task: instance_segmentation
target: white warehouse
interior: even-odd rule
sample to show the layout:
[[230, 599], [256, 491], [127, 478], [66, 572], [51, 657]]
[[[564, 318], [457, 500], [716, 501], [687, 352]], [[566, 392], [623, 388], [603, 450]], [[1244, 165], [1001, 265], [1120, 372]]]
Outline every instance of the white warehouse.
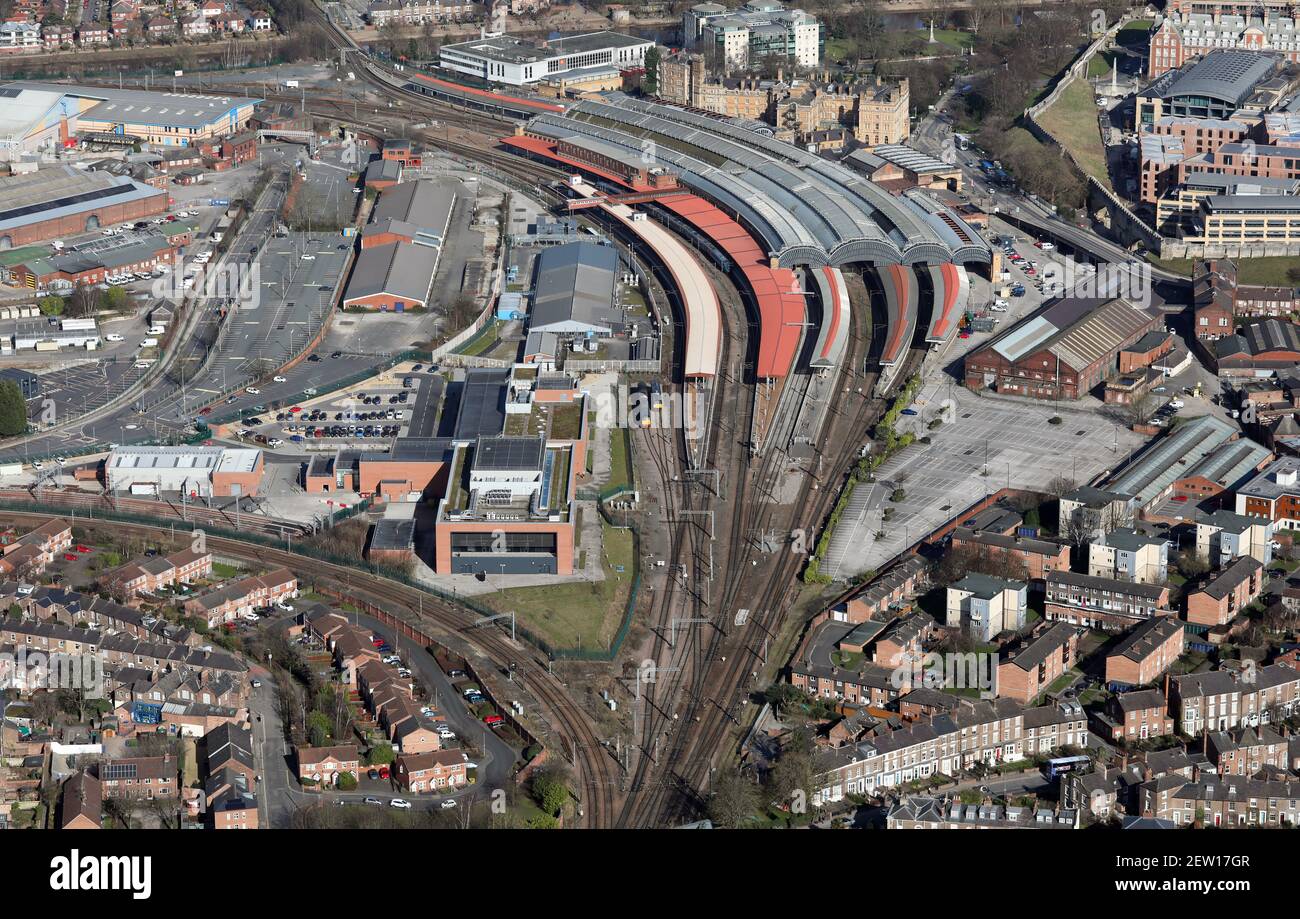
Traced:
[[105, 485], [110, 492], [127, 492], [138, 495], [180, 494], [195, 498], [244, 496], [257, 494], [264, 469], [263, 451], [254, 448], [141, 446], [114, 449], [105, 461]]
[[596, 67], [636, 68], [643, 66], [646, 52], [656, 44], [651, 40], [614, 32], [605, 31], [568, 36], [538, 43], [500, 33], [486, 33], [480, 39], [442, 46], [439, 51], [439, 64], [446, 69], [475, 76], [491, 82], [519, 86], [534, 84], [545, 78], [577, 70]]

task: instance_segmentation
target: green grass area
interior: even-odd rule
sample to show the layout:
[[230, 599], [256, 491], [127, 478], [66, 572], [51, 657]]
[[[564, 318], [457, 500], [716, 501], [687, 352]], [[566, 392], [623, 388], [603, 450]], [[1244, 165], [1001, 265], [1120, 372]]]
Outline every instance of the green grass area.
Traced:
[[1108, 76], [1112, 71], [1116, 56], [1116, 52], [1102, 51], [1090, 58], [1088, 66], [1088, 77], [1095, 78]]
[[0, 267], [11, 267], [32, 259], [47, 257], [52, 254], [52, 249], [45, 246], [25, 246], [6, 250], [0, 252]]
[[224, 579], [235, 578], [239, 573], [239, 569], [235, 566], [226, 563], [214, 562], [212, 566], [213, 570], [213, 574], [217, 577]]
[[602, 566], [605, 572], [605, 580], [595, 583], [577, 582], [538, 587], [514, 588], [483, 596], [481, 600], [497, 610], [515, 612], [520, 622], [556, 648], [607, 649], [621, 621], [634, 575], [635, 559], [632, 532], [611, 526], [602, 520]]
[[550, 410], [550, 420], [549, 437], [558, 440], [576, 440], [581, 433], [582, 421], [582, 409], [580, 404], [576, 403], [565, 404], [555, 403]]
[[1097, 122], [1097, 108], [1090, 85], [1080, 80], [1074, 80], [1061, 94], [1055, 103], [1038, 117], [1039, 124], [1053, 135], [1073, 156], [1083, 170], [1110, 188], [1106, 157]]
[[836, 650], [829, 655], [833, 666], [854, 670], [857, 670], [864, 658], [863, 652], [847, 652]]
[[492, 321], [456, 353], [468, 356], [480, 356], [495, 346], [498, 340], [498, 330], [496, 321]]
[[633, 482], [631, 472], [630, 439], [626, 430], [613, 427], [610, 431], [610, 451], [611, 461], [610, 476], [606, 487], [611, 489], [617, 486], [631, 486]]
[[1149, 43], [1149, 34], [1152, 24], [1151, 20], [1142, 19], [1132, 21], [1119, 31], [1116, 36], [1116, 43], [1122, 46], [1132, 48], [1139, 48], [1145, 52]]
[[832, 61], [843, 61], [850, 52], [853, 46], [852, 43], [845, 39], [835, 38], [825, 40], [824, 52]]
[[[952, 49], [961, 52], [968, 50], [973, 44], [974, 38], [972, 34], [958, 30], [942, 29], [935, 29], [934, 36], [937, 42], [947, 46]], [[929, 31], [927, 27], [915, 33], [928, 41]]]
[[1051, 694], [1061, 692], [1070, 685], [1080, 676], [1080, 672], [1076, 669], [1071, 669], [1062, 675], [1047, 688], [1046, 693]]
[[[1287, 277], [1288, 270], [1300, 266], [1300, 261], [1294, 257], [1283, 257], [1279, 256], [1235, 260], [1238, 268], [1238, 284], [1261, 286], [1295, 286], [1295, 282]], [[1191, 277], [1195, 259], [1160, 259], [1148, 255], [1148, 260], [1154, 265], [1167, 271], [1187, 277]]]

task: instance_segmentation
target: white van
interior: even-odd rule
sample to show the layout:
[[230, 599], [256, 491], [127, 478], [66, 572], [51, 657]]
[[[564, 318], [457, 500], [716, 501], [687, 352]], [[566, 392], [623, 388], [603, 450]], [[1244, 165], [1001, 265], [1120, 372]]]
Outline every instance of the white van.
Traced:
[[118, 333], [109, 333], [104, 336], [105, 341], [110, 342], [120, 342], [124, 341], [124, 336]]
[[148, 330], [148, 334], [152, 336], [160, 336], [164, 334], [166, 330], [164, 326], [158, 325], [153, 325]]
[[141, 340], [138, 347], [142, 349], [144, 348], [155, 347], [158, 345], [158, 339], [150, 337]]

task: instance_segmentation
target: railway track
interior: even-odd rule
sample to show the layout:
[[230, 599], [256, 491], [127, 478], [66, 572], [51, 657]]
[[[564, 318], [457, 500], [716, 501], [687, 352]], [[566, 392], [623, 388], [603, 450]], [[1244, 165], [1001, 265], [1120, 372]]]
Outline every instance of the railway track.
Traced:
[[[809, 475], [791, 505], [770, 500], [789, 471], [780, 450], [768, 450], [756, 461], [733, 434], [749, 427], [739, 419], [731, 437], [714, 436], [710, 449], [713, 469], [723, 460], [731, 499], [719, 502], [691, 491], [674, 498], [671, 484], [686, 467], [684, 445], [663, 434], [648, 437], [649, 455], [666, 485], [665, 521], [711, 510], [726, 523], [727, 541], [712, 562], [726, 572], [720, 591], [705, 599], [697, 579], [689, 587], [679, 578], [670, 578], [659, 600], [652, 657], [673, 675], [648, 685], [642, 751], [623, 808], [615, 814], [612, 765], [582, 712], [557, 684], [546, 703], [565, 716], [575, 759], [582, 761], [584, 799], [590, 802], [589, 825], [661, 826], [700, 810], [717, 755], [728, 753], [727, 733], [742, 723], [735, 713], [744, 702], [743, 691], [764, 655], [759, 638], [775, 638], [798, 589], [798, 577], [807, 552], [786, 552], [772, 563], [748, 537], [765, 529], [814, 533], [831, 508], [864, 434], [885, 407], [884, 400], [871, 397], [877, 375], [857, 372], [870, 341], [870, 314], [860, 309], [854, 313], [851, 352], [841, 373], [853, 407], [838, 412], [822, 442], [836, 445], [817, 488]], [[362, 56], [357, 62], [361, 77], [385, 95], [490, 138], [515, 121], [467, 111], [406, 89], [393, 77], [380, 73]], [[426, 131], [416, 136], [471, 160], [481, 162], [535, 189], [566, 175], [563, 171], [533, 163], [482, 145], [452, 139], [450, 127], [443, 133]], [[670, 555], [675, 566], [700, 560], [707, 536], [698, 521], [677, 522]], [[320, 100], [326, 110], [315, 112], [372, 133], [376, 122], [361, 122], [355, 106], [341, 100]], [[676, 612], [708, 623], [678, 632], [676, 642], [667, 639]], [[370, 588], [386, 602], [410, 600], [394, 581]], [[749, 335], [751, 323], [742, 311], [729, 336], [729, 349]], [[321, 17], [338, 47], [356, 51], [354, 43]], [[486, 653], [510, 655], [518, 651], [491, 640], [480, 642]], [[730, 615], [741, 606], [752, 611], [743, 626], [731, 626]], [[739, 373], [719, 379], [720, 390], [742, 385]], [[467, 615], [450, 608], [443, 616], [453, 626]], [[664, 757], [657, 755], [661, 736], [669, 742]], [[912, 350], [906, 361], [913, 366], [920, 356]], [[718, 405], [726, 405], [723, 391], [718, 393]], [[753, 400], [742, 400], [752, 415]]]
[[[591, 827], [607, 826], [613, 813], [616, 764], [597, 736], [589, 718], [548, 671], [547, 663], [534, 648], [514, 643], [495, 630], [475, 628], [475, 614], [426, 591], [349, 567], [303, 556], [287, 550], [209, 535], [206, 544], [214, 554], [243, 561], [258, 567], [284, 566], [308, 582], [328, 578], [357, 600], [369, 601], [387, 610], [405, 610], [417, 621], [426, 621], [451, 632], [498, 664], [515, 663], [514, 677], [547, 707], [563, 751], [566, 745], [579, 769], [578, 783], [584, 824]], [[154, 539], [175, 532], [165, 526], [114, 521], [99, 524], [91, 518], [80, 521], [83, 526], [109, 525], [117, 536], [128, 534]], [[48, 514], [7, 509], [0, 509], [3, 518], [36, 522], [48, 519]]]

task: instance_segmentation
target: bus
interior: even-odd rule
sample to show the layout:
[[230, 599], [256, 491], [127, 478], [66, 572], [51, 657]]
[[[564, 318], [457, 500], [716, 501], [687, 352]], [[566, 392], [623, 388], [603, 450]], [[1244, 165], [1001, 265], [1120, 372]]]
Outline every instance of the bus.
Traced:
[[955, 136], [955, 145], [957, 150], [967, 150], [971, 148], [971, 141], [969, 135], [958, 133]]
[[1065, 772], [1078, 771], [1091, 764], [1091, 758], [1086, 755], [1075, 756], [1050, 759], [1043, 768], [1048, 779], [1054, 779]]

